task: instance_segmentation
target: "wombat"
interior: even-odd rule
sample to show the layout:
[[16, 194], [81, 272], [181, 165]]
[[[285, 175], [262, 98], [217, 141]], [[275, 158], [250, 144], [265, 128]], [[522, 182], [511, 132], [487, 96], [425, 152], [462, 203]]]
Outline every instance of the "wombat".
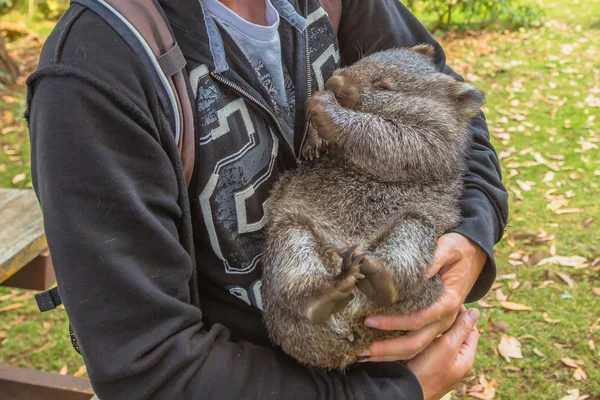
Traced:
[[267, 205], [267, 233], [263, 264], [263, 315], [271, 340], [301, 363], [326, 369], [342, 369], [356, 361], [359, 353], [367, 349], [372, 342], [401, 336], [404, 332], [372, 329], [363, 324], [366, 316], [407, 314], [430, 306], [438, 300], [444, 290], [439, 275], [427, 280], [426, 273], [431, 264], [437, 239], [460, 223], [459, 201], [467, 156], [471, 143], [467, 127], [469, 121], [484, 103], [483, 93], [472, 85], [460, 82], [436, 70], [433, 63], [433, 46], [421, 45], [408, 49], [393, 49], [369, 55], [353, 65], [336, 71], [326, 83], [325, 90], [315, 94], [309, 102], [308, 117], [313, 128], [302, 153], [310, 160], [284, 175], [273, 189]]

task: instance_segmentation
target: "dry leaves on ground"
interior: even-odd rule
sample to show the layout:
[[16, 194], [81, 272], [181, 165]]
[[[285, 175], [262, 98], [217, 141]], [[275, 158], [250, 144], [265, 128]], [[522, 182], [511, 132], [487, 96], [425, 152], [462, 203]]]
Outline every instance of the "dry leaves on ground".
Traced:
[[503, 308], [516, 311], [530, 311], [533, 309], [532, 308], [522, 304], [511, 302], [506, 301], [502, 301], [501, 303], [500, 301], [500, 306]]
[[570, 389], [572, 390], [568, 390], [568, 395], [561, 398], [559, 399], [562, 400], [584, 400], [590, 397], [586, 395], [581, 396], [579, 390], [577, 389]]
[[3, 312], [12, 310], [23, 307], [25, 305], [22, 303], [16, 303], [0, 308], [0, 312]]
[[558, 265], [576, 268], [574, 269], [584, 268], [588, 266], [588, 261], [586, 258], [579, 256], [569, 256], [571, 257], [563, 256], [551, 256], [553, 257], [546, 258], [539, 261], [535, 266], [554, 265]]
[[479, 378], [479, 384], [475, 385], [474, 387], [470, 388], [467, 394], [473, 398], [484, 400], [491, 400], [495, 398], [496, 391], [495, 389], [496, 381], [492, 380], [488, 382], [484, 374], [481, 374]]
[[516, 338], [511, 336], [503, 335], [500, 343], [498, 347], [499, 354], [504, 357], [507, 362], [510, 362], [511, 358], [516, 359], [522, 359], [523, 357], [521, 349], [521, 344]]
[[82, 376], [87, 373], [87, 370], [85, 365], [82, 365], [73, 375], [76, 377]]

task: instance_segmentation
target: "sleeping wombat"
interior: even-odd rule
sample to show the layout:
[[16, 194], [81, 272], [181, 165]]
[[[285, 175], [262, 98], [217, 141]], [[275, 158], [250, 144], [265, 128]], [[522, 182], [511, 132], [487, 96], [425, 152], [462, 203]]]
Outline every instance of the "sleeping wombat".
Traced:
[[[310, 101], [308, 115], [313, 129], [302, 152], [312, 160], [285, 174], [273, 190], [267, 207], [268, 223], [262, 286], [264, 319], [272, 341], [302, 363], [327, 369], [341, 369], [356, 361], [358, 357], [374, 341], [401, 336], [404, 332], [388, 332], [365, 327], [365, 316], [409, 313], [432, 305], [444, 290], [439, 276], [426, 280], [437, 239], [460, 223], [459, 200], [470, 140], [466, 124], [484, 102], [483, 93], [474, 86], [456, 81], [433, 68], [433, 47], [421, 45], [408, 49], [394, 49], [373, 54], [346, 68], [336, 71], [326, 84], [325, 90], [314, 95]], [[326, 140], [330, 154], [322, 154]]]

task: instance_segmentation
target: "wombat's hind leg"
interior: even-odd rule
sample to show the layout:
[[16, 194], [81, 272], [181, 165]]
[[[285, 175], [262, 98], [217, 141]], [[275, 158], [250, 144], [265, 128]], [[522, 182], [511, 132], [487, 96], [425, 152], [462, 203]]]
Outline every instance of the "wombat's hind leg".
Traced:
[[397, 299], [397, 292], [391, 276], [387, 269], [381, 264], [374, 255], [366, 253], [361, 250], [357, 246], [347, 247], [349, 246], [329, 245], [323, 248], [328, 252], [337, 252], [343, 259], [343, 266], [346, 266], [354, 271], [357, 282], [356, 286], [368, 297], [375, 303], [386, 306], [394, 303]]
[[386, 306], [393, 304], [397, 299], [397, 289], [390, 273], [372, 254], [366, 254], [360, 262], [360, 271], [366, 278], [358, 282], [357, 287], [370, 299], [379, 305]]
[[328, 321], [331, 316], [346, 307], [354, 297], [352, 292], [358, 281], [366, 277], [359, 272], [359, 264], [363, 253], [358, 250], [356, 246], [352, 247], [333, 245], [327, 245], [322, 248], [327, 252], [336, 252], [344, 258], [340, 274], [335, 279], [336, 283], [331, 287], [318, 294], [313, 296], [308, 300], [305, 314], [307, 318], [313, 322], [319, 324]]

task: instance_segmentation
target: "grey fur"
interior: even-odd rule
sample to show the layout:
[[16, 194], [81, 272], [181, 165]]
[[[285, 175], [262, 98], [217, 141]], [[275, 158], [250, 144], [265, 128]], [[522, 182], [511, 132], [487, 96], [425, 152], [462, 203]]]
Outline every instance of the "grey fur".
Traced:
[[[373, 341], [401, 336], [404, 332], [388, 332], [365, 327], [364, 320], [368, 315], [405, 314], [431, 306], [441, 295], [443, 287], [438, 276], [426, 280], [426, 273], [431, 264], [437, 238], [460, 223], [459, 201], [466, 156], [471, 143], [466, 124], [484, 102], [483, 94], [473, 86], [458, 82], [436, 71], [432, 62], [433, 49], [427, 45], [409, 49], [396, 49], [373, 54], [351, 66], [337, 71], [327, 83], [325, 91], [315, 94], [309, 104], [309, 116], [313, 128], [303, 152], [310, 158], [320, 156], [285, 174], [273, 190], [268, 205], [267, 243], [264, 255], [263, 294], [264, 319], [272, 341], [302, 363], [327, 369], [342, 369], [357, 360], [357, 354], [368, 348]], [[323, 155], [325, 138], [329, 144], [329, 155]], [[344, 264], [340, 255], [348, 257]]]

